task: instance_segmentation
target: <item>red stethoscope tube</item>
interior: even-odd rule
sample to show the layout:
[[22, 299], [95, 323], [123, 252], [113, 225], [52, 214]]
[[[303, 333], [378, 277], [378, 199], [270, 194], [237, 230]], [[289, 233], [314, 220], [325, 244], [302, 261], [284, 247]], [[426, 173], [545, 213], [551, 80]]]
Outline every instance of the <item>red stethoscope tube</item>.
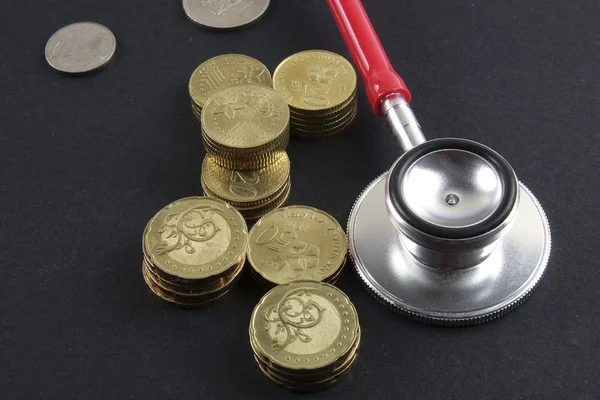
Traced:
[[327, 0], [333, 16], [345, 42], [364, 82], [368, 98], [376, 115], [382, 115], [381, 103], [383, 99], [392, 94], [401, 94], [409, 104], [411, 99], [411, 94], [403, 80], [394, 70], [384, 50], [360, 0]]

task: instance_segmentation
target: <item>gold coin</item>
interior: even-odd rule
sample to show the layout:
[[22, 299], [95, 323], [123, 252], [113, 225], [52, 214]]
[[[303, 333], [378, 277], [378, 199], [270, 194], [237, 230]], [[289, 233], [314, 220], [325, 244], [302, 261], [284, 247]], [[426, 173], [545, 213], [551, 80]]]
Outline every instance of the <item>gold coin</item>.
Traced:
[[269, 70], [260, 61], [248, 56], [237, 54], [226, 54], [214, 57], [202, 63], [192, 74], [189, 83], [189, 92], [193, 102], [201, 109], [212, 95], [224, 88], [236, 85], [253, 83], [271, 87], [271, 76]]
[[253, 269], [265, 279], [276, 284], [283, 284], [298, 280], [312, 280], [319, 281], [326, 280], [337, 272], [342, 266], [347, 254], [347, 241], [345, 233], [338, 222], [332, 216], [315, 208], [304, 206], [289, 206], [272, 211], [259, 220], [250, 231], [248, 254], [248, 260]]
[[356, 340], [347, 354], [342, 357], [337, 362], [322, 368], [307, 370], [290, 370], [282, 368], [271, 362], [259, 352], [253, 338], [255, 336], [252, 331], [249, 332], [251, 345], [257, 363], [261, 364], [274, 374], [285, 380], [293, 382], [318, 382], [332, 377], [336, 375], [340, 375], [347, 370], [347, 367], [355, 361], [360, 344], [361, 332], [360, 327], [356, 333]]
[[351, 102], [344, 108], [337, 111], [333, 113], [317, 116], [311, 115], [306, 115], [295, 113], [290, 113], [290, 119], [292, 123], [297, 122], [305, 124], [329, 124], [340, 120], [344, 117], [351, 111], [357, 109], [358, 104], [355, 97], [355, 100]]
[[342, 132], [348, 128], [354, 121], [356, 117], [356, 112], [349, 119], [339, 126], [337, 127], [321, 131], [309, 131], [299, 128], [295, 129], [293, 133], [295, 137], [305, 139], [323, 139], [328, 138]]
[[331, 110], [348, 102], [355, 92], [357, 84], [357, 78], [354, 68], [344, 57], [328, 51], [320, 50], [310, 50], [294, 54], [282, 61], [275, 71], [273, 78], [273, 87], [294, 109], [307, 113], [318, 113]]
[[227, 275], [224, 275], [218, 279], [211, 282], [206, 282], [203, 280], [199, 283], [195, 284], [191, 283], [173, 282], [154, 272], [152, 268], [148, 263], [144, 261], [143, 266], [154, 283], [165, 290], [181, 295], [202, 295], [222, 289], [233, 281], [242, 270], [245, 263], [245, 258], [239, 264], [234, 265]]
[[283, 186], [270, 196], [265, 198], [259, 202], [238, 203], [228, 200], [221, 198], [211, 191], [207, 186], [203, 178], [201, 178], [201, 183], [204, 194], [208, 197], [217, 198], [225, 201], [240, 211], [244, 215], [243, 211], [254, 210], [258, 210], [267, 207], [271, 204], [276, 202], [283, 196], [286, 191], [289, 192], [290, 188], [290, 179], [289, 176]]
[[[282, 379], [280, 376], [274, 373], [262, 364], [258, 363], [259, 368], [269, 379], [285, 388], [295, 391], [302, 392], [318, 392], [329, 388], [339, 382], [347, 370], [340, 374], [320, 381], [312, 382], [295, 382]], [[347, 369], [349, 369], [352, 365], [351, 363]]]
[[313, 125], [330, 124], [341, 120], [345, 117], [352, 111], [357, 109], [357, 102], [352, 102], [346, 107], [338, 112], [320, 117], [319, 118], [312, 116], [305, 116], [297, 114], [291, 113], [290, 122], [292, 125], [296, 123], [307, 125]]
[[357, 93], [356, 89], [348, 100], [341, 104], [333, 108], [317, 112], [297, 109], [293, 107], [290, 107], [290, 113], [291, 117], [296, 118], [302, 118], [319, 120], [326, 119], [331, 119], [342, 114], [352, 107], [356, 105], [358, 101]]
[[219, 165], [225, 168], [244, 171], [249, 170], [253, 170], [265, 168], [281, 159], [289, 140], [289, 131], [286, 131], [285, 137], [285, 141], [282, 140], [277, 142], [277, 146], [270, 149], [262, 150], [255, 152], [248, 152], [244, 155], [238, 155], [226, 152], [213, 146], [209, 141], [202, 140], [207, 153], [214, 157], [215, 162]]
[[259, 367], [264, 374], [272, 380], [281, 385], [293, 390], [312, 392], [326, 389], [337, 383], [348, 371], [353, 366], [358, 354], [354, 354], [348, 361], [341, 370], [329, 376], [312, 379], [297, 379], [284, 376], [277, 372], [271, 369], [266, 365], [255, 358]]
[[142, 273], [146, 283], [152, 292], [163, 300], [185, 307], [201, 307], [212, 303], [227, 294], [230, 288], [229, 286], [206, 295], [196, 296], [180, 296], [166, 290], [155, 284], [150, 277], [147, 271], [143, 267]]
[[357, 340], [359, 326], [358, 315], [347, 296], [334, 286], [316, 281], [298, 281], [284, 285], [280, 285], [266, 293], [253, 311], [249, 328], [257, 353], [262, 354], [265, 359], [281, 368], [294, 371], [309, 370], [327, 367], [344, 359]]
[[293, 120], [291, 127], [293, 133], [298, 130], [317, 133], [330, 131], [334, 129], [338, 128], [342, 126], [348, 126], [352, 122], [356, 115], [357, 110], [356, 108], [348, 111], [348, 113], [341, 118], [335, 121], [328, 123], [324, 122], [320, 124], [299, 122]]
[[171, 276], [186, 279], [205, 279], [222, 273], [241, 260], [246, 252], [248, 235], [246, 224], [241, 214], [231, 206], [223, 201], [206, 197], [187, 197], [171, 203], [158, 212], [149, 222], [144, 232], [143, 247], [149, 263]]
[[289, 126], [289, 108], [283, 99], [271, 88], [254, 84], [247, 84], [224, 89], [214, 94], [206, 104], [202, 111], [202, 126], [204, 133], [211, 142], [224, 149], [240, 149], [259, 148], [266, 146], [275, 141], [281, 136], [286, 134]]
[[201, 108], [200, 108], [192, 102], [192, 110], [193, 114], [198, 121], [200, 122], [201, 120]]
[[245, 219], [249, 221], [258, 219], [262, 217], [266, 214], [270, 212], [283, 206], [288, 199], [289, 195], [291, 191], [291, 184], [288, 180], [288, 182], [283, 188], [281, 193], [271, 202], [259, 207], [255, 208], [238, 208], [238, 211], [243, 215]]
[[202, 165], [202, 178], [208, 190], [216, 196], [234, 205], [238, 205], [248, 207], [261, 205], [274, 194], [281, 189], [288, 179], [290, 174], [290, 163], [289, 158], [285, 152], [278, 161], [264, 168], [257, 170], [243, 171], [224, 168], [218, 165], [215, 160], [214, 156], [208, 155], [205, 157]]

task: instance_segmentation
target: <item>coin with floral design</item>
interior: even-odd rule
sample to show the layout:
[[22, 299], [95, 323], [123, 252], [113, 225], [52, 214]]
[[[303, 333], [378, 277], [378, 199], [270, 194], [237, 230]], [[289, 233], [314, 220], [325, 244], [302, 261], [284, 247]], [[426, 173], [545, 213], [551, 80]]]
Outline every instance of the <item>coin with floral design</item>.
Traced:
[[268, 213], [257, 222], [250, 231], [249, 238], [248, 260], [254, 271], [264, 279], [274, 284], [283, 284], [299, 280], [306, 280], [325, 281], [339, 273], [344, 264], [347, 253], [347, 241], [345, 233], [335, 218], [320, 210], [306, 206], [288, 206]]
[[272, 82], [271, 75], [267, 67], [257, 60], [249, 56], [238, 54], [224, 54], [212, 58], [204, 62], [197, 67], [192, 74], [189, 83], [189, 92], [193, 103], [197, 108], [201, 110], [212, 95], [225, 88], [236, 85], [253, 83], [263, 85], [270, 87]]
[[274, 367], [290, 371], [314, 371], [335, 365], [339, 366], [338, 361], [345, 361], [357, 347], [357, 340], [360, 334], [358, 316], [354, 307], [346, 295], [333, 285], [312, 281], [298, 281], [289, 284], [277, 286], [265, 295], [253, 311], [250, 323], [250, 331], [251, 344], [255, 353]]
[[163, 272], [168, 276], [190, 280], [200, 280], [221, 274], [238, 264], [246, 252], [248, 233], [246, 224], [241, 214], [230, 205], [220, 200], [203, 197], [188, 197], [175, 201], [162, 209], [148, 222], [143, 237], [143, 248], [147, 262]]
[[221, 147], [225, 150], [247, 149], [265, 146], [276, 140], [287, 131], [289, 120], [289, 108], [283, 99], [271, 88], [254, 84], [246, 84], [223, 89], [210, 98], [203, 109], [202, 114], [202, 124], [204, 132], [210, 141], [215, 145]]

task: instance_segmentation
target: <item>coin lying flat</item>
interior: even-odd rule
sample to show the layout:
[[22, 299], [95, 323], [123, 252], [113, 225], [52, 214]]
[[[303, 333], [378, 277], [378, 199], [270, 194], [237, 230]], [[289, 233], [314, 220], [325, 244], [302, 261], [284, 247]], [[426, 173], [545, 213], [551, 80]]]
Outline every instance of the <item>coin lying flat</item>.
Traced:
[[268, 9], [270, 2], [269, 0], [183, 0], [183, 6], [186, 16], [194, 23], [202, 27], [216, 29], [231, 30], [244, 27], [258, 20]]
[[254, 271], [265, 280], [274, 284], [283, 284], [299, 280], [327, 281], [338, 277], [340, 270], [344, 266], [347, 254], [347, 241], [345, 233], [341, 226], [332, 216], [315, 208], [304, 206], [288, 206], [271, 212], [260, 219], [251, 229], [249, 235], [248, 260]]
[[325, 389], [337, 382], [351, 367], [356, 359], [361, 333], [356, 309], [344, 293], [332, 285], [313, 281], [297, 281], [286, 285], [279, 285], [265, 294], [252, 313], [249, 330], [250, 342], [257, 363], [264, 374], [277, 383], [291, 389], [305, 391], [313, 391]]
[[71, 74], [80, 74], [92, 71], [102, 67], [108, 63], [112, 58], [115, 52], [116, 46], [116, 39], [112, 32], [104, 26], [93, 22], [81, 22], [68, 25], [60, 29], [50, 37], [45, 48], [45, 53], [46, 59], [50, 66], [59, 71]]
[[220, 90], [232, 86], [251, 83], [263, 85], [270, 87], [272, 82], [269, 70], [259, 61], [251, 57], [239, 54], [224, 54], [212, 58], [204, 62], [197, 67], [191, 75], [189, 83], [189, 93], [192, 100], [193, 109], [199, 120], [200, 112], [210, 97]]

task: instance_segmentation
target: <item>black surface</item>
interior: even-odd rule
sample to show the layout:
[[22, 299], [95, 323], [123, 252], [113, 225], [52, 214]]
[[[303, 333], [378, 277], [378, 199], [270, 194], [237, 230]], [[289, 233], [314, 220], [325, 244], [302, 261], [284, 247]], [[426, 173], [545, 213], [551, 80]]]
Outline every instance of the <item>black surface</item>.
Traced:
[[[236, 33], [207, 32], [187, 22], [179, 0], [30, 1], [4, 0], [0, 4], [0, 283], [0, 398], [200, 398], [308, 398], [279, 388], [262, 376], [253, 359], [246, 334], [250, 313], [261, 294], [246, 278], [224, 300], [207, 309], [187, 312], [152, 297], [142, 280], [140, 239], [145, 222], [161, 207], [175, 199], [200, 193], [199, 172], [203, 154], [198, 127], [191, 113], [187, 91], [188, 76], [200, 62], [219, 53], [238, 52], [257, 57], [271, 68], [296, 51], [319, 47], [348, 55], [323, 0], [275, 0], [261, 23]], [[600, 7], [598, 1], [418, 1], [374, 0], [364, 1], [391, 59], [414, 93], [413, 108], [429, 138], [456, 136], [480, 141], [501, 153], [513, 166], [519, 178], [537, 195], [549, 217], [554, 244], [548, 270], [537, 291], [521, 308], [494, 322], [476, 327], [452, 329], [430, 327], [400, 317], [380, 306], [363, 288], [351, 267], [344, 272], [339, 284], [357, 306], [363, 329], [361, 357], [341, 385], [309, 398], [367, 399], [560, 398], [592, 399], [600, 390], [598, 229], [600, 90]], [[358, 193], [397, 158], [399, 151], [383, 121], [372, 114], [361, 87], [358, 119], [346, 134], [325, 142], [292, 141], [289, 147], [294, 177], [290, 204], [306, 204], [326, 210], [344, 222]], [[46, 65], [43, 53], [46, 41], [61, 25], [91, 19], [110, 27], [118, 39], [117, 58], [101, 73], [81, 78], [63, 77]]]

